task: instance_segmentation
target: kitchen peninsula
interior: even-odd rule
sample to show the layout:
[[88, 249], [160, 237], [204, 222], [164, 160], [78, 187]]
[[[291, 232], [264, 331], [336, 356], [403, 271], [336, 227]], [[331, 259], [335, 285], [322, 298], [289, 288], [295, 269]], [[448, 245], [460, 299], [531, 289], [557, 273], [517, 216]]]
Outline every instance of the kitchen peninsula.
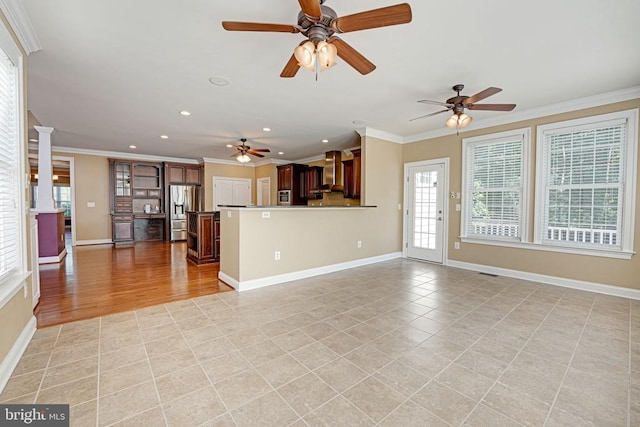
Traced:
[[283, 207], [221, 207], [220, 222], [222, 235], [219, 279], [240, 291], [267, 286], [399, 257], [400, 253], [384, 253], [386, 232], [382, 228], [384, 224], [379, 223], [376, 206], [331, 206], [315, 207], [301, 206]]

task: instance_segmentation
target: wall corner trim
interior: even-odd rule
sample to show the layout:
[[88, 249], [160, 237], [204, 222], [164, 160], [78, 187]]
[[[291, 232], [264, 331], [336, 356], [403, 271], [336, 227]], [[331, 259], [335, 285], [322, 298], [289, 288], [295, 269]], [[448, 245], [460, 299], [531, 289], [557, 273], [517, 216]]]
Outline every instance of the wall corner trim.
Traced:
[[446, 265], [451, 267], [498, 275], [537, 282], [545, 284], [613, 296], [627, 298], [636, 300], [640, 300], [640, 290], [622, 287], [564, 278], [522, 271], [465, 262], [452, 260], [447, 260]]
[[32, 316], [25, 326], [9, 352], [2, 362], [0, 362], [0, 393], [3, 391], [14, 370], [18, 364], [33, 336], [36, 330], [37, 322], [35, 316]]
[[394, 252], [387, 254], [366, 258], [304, 270], [262, 278], [244, 281], [239, 281], [220, 271], [218, 277], [220, 280], [233, 287], [236, 291], [241, 292], [307, 278], [357, 267], [395, 259], [403, 257], [401, 252]]
[[33, 26], [21, 0], [0, 0], [0, 7], [19, 40], [27, 55], [42, 49], [41, 45]]

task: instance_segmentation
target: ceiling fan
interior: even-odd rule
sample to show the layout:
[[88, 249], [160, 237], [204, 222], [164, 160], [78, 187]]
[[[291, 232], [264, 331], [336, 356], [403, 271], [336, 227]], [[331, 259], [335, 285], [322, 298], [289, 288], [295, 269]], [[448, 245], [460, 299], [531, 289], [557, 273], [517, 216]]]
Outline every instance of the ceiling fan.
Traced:
[[245, 144], [247, 140], [246, 138], [240, 138], [241, 144], [234, 146], [238, 152], [229, 157], [236, 157], [237, 160], [242, 163], [246, 163], [250, 161], [249, 154], [260, 158], [266, 157], [261, 153], [267, 153], [271, 151], [268, 149], [253, 149], [249, 146]]
[[362, 12], [346, 16], [339, 17], [334, 10], [324, 5], [325, 0], [298, 0], [302, 10], [298, 13], [298, 25], [226, 21], [222, 22], [223, 29], [230, 31], [246, 31], [300, 33], [307, 38], [297, 46], [293, 54], [285, 66], [280, 76], [286, 78], [294, 77], [301, 66], [313, 72], [323, 71], [335, 65], [335, 57], [338, 56], [364, 76], [372, 71], [377, 67], [355, 49], [334, 34], [350, 32], [411, 22], [412, 16], [410, 5], [406, 3]]
[[500, 111], [512, 111], [516, 106], [516, 104], [477, 104], [477, 102], [502, 91], [502, 88], [490, 87], [472, 96], [459, 95], [465, 86], [462, 84], [458, 84], [451, 87], [458, 95], [448, 99], [444, 102], [428, 100], [422, 100], [416, 101], [420, 103], [440, 105], [446, 107], [444, 110], [411, 119], [410, 121], [433, 116], [448, 111], [452, 111], [453, 115], [445, 122], [446, 126], [452, 129], [464, 128], [471, 123], [472, 117], [464, 113], [464, 109], [473, 110]]

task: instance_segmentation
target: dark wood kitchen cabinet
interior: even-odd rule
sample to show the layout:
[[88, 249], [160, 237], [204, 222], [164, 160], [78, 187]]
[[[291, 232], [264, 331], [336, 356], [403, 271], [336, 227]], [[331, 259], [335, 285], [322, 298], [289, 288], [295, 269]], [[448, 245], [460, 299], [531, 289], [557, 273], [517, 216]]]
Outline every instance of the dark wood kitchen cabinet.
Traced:
[[298, 164], [277, 165], [278, 187], [278, 191], [287, 190], [291, 191], [291, 205], [306, 205], [307, 199], [306, 172], [308, 168], [306, 165]]
[[198, 265], [218, 262], [220, 258], [220, 222], [219, 211], [213, 212], [187, 212], [187, 226], [188, 230], [187, 237], [187, 259]]
[[202, 185], [203, 179], [203, 169], [202, 165], [174, 163], [168, 163], [164, 162], [165, 172], [165, 178], [168, 184], [185, 185]]
[[322, 199], [323, 195], [320, 189], [323, 183], [323, 174], [324, 168], [320, 166], [309, 166], [305, 172], [306, 178], [305, 176], [306, 193], [305, 195], [307, 199]]
[[131, 161], [115, 159], [109, 159], [110, 169], [110, 185], [111, 213], [112, 239], [115, 246], [128, 246], [133, 244], [134, 238], [133, 205], [132, 175], [133, 165]]
[[162, 240], [165, 220], [165, 215], [163, 211], [164, 197], [162, 167], [160, 163], [134, 161], [119, 159], [109, 159], [110, 167], [110, 188], [112, 239], [115, 247], [130, 246], [136, 241], [151, 240]]
[[342, 162], [344, 166], [344, 198], [350, 198], [359, 199], [361, 195], [361, 150], [359, 149], [352, 150], [353, 155], [353, 159], [344, 161]]

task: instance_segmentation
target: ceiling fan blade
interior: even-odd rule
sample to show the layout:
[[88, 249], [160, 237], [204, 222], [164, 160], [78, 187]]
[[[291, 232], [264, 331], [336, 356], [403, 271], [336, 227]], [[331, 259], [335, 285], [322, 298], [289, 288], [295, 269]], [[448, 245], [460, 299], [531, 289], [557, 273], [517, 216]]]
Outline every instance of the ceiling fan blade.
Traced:
[[249, 150], [247, 153], [254, 156], [262, 158], [265, 157], [264, 155], [254, 152], [254, 150]]
[[337, 50], [337, 55], [360, 73], [365, 75], [375, 70], [376, 66], [367, 59], [352, 47], [341, 39], [333, 35], [328, 41], [335, 46]]
[[249, 152], [270, 152], [270, 149], [250, 149]]
[[223, 28], [228, 31], [247, 31], [270, 32], [299, 33], [300, 29], [296, 26], [284, 24], [262, 23], [227, 21], [223, 21], [222, 24]]
[[516, 106], [516, 104], [470, 104], [465, 107], [471, 110], [478, 110], [499, 111], [512, 111]]
[[450, 111], [450, 109], [446, 109], [444, 110], [443, 110], [429, 114], [417, 117], [409, 120], [409, 121], [413, 121], [416, 120], [433, 116], [440, 114], [444, 112]]
[[462, 105], [472, 104], [488, 97], [494, 95], [498, 93], [503, 90], [500, 88], [494, 87], [490, 87], [462, 101]]
[[411, 7], [406, 3], [396, 5], [367, 11], [366, 11], [334, 19], [331, 23], [331, 27], [338, 33], [342, 33], [362, 30], [387, 26], [402, 24], [411, 22], [412, 18]]
[[453, 105], [444, 102], [428, 100], [419, 100], [418, 103], [431, 104], [444, 106], [449, 107]]
[[292, 55], [287, 63], [284, 68], [280, 75], [280, 77], [285, 78], [294, 78], [297, 73], [300, 67], [299, 68], [298, 62], [294, 55]]
[[317, 0], [298, 0], [303, 13], [310, 17], [319, 18], [322, 14], [320, 6], [320, 2]]

